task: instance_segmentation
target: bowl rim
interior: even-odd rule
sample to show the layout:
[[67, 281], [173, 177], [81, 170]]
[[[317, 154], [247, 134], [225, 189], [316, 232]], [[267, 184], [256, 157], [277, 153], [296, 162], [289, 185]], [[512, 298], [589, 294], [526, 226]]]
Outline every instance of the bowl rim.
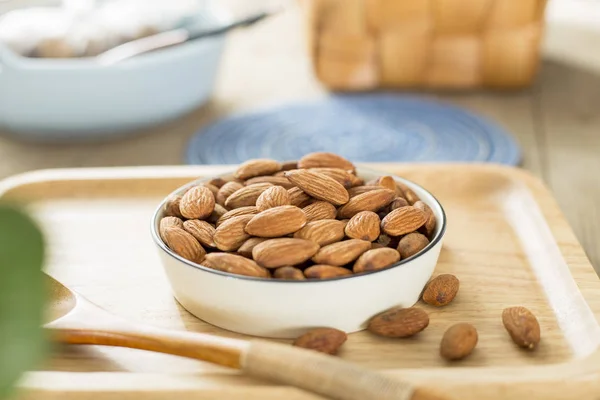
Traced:
[[[447, 217], [444, 208], [438, 199], [430, 192], [419, 184], [402, 177], [392, 174], [387, 174], [405, 183], [419, 188], [430, 196], [440, 209], [442, 218], [440, 230], [424, 249], [416, 254], [395, 263], [382, 269], [355, 274], [321, 279], [294, 280], [276, 279], [268, 279], [257, 277], [236, 274], [212, 269], [184, 258], [172, 251], [160, 237], [157, 228], [160, 221], [159, 216], [163, 210], [167, 199], [172, 195], [179, 193], [185, 188], [195, 186], [200, 183], [207, 182], [215, 177], [222, 177], [234, 174], [235, 170], [209, 177], [199, 178], [177, 188], [164, 198], [159, 204], [152, 215], [151, 222], [151, 236], [156, 245], [165, 253], [171, 257], [189, 267], [221, 276], [226, 278], [244, 280], [265, 283], [298, 284], [306, 285], [333, 282], [341, 280], [365, 278], [374, 274], [381, 273], [411, 263], [435, 248], [445, 235], [447, 227]], [[385, 172], [358, 166], [357, 171], [361, 170], [373, 174], [382, 174]]]

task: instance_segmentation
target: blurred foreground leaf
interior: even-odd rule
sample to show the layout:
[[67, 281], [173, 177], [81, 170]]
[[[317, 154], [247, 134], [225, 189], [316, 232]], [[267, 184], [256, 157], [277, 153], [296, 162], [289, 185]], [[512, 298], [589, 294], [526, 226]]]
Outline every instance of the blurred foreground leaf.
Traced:
[[35, 366], [44, 353], [45, 345], [41, 329], [45, 291], [42, 270], [44, 255], [44, 244], [42, 234], [32, 219], [25, 213], [16, 208], [0, 205], [0, 399], [5, 398], [10, 392], [12, 386], [23, 372]]

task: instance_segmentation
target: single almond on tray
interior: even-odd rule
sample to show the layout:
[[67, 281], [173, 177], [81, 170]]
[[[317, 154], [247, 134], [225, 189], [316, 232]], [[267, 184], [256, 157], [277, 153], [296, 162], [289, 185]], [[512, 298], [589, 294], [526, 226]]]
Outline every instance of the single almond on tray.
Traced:
[[317, 168], [321, 167], [338, 168], [345, 170], [355, 171], [355, 166], [351, 162], [344, 158], [336, 154], [328, 152], [313, 152], [302, 157], [298, 162], [298, 168]]
[[259, 212], [271, 208], [285, 205], [289, 205], [290, 203], [289, 195], [287, 190], [281, 186], [274, 186], [265, 190], [258, 198], [256, 202], [256, 206]]
[[396, 196], [393, 191], [386, 189], [376, 189], [357, 195], [349, 200], [348, 203], [339, 208], [337, 215], [339, 219], [350, 218], [362, 211], [372, 211], [374, 212], [388, 205]]
[[269, 238], [252, 237], [248, 239], [238, 248], [237, 253], [243, 256], [248, 258], [252, 258], [252, 252], [255, 246], [267, 240]]
[[307, 222], [306, 216], [302, 210], [295, 206], [285, 205], [277, 207], [270, 208], [255, 215], [248, 223], [245, 228], [246, 232], [252, 236], [265, 237], [281, 237], [295, 232], [301, 229]]
[[326, 175], [309, 170], [300, 169], [288, 171], [284, 174], [292, 183], [301, 188], [304, 192], [313, 197], [320, 200], [327, 201], [335, 205], [340, 205], [348, 202], [349, 196], [347, 190], [340, 183]]
[[330, 177], [334, 179], [344, 186], [347, 189], [357, 185], [361, 180], [349, 171], [344, 170], [339, 168], [312, 168], [309, 170], [316, 172], [321, 173]]
[[227, 213], [227, 209], [226, 209], [221, 205], [215, 202], [215, 206], [213, 211], [209, 217], [207, 219], [208, 222], [212, 223], [216, 223], [221, 217]]
[[360, 186], [356, 186], [349, 189], [348, 188], [348, 192], [351, 199], [352, 198], [360, 194], [362, 194], [370, 191], [377, 190], [383, 188], [377, 185], [362, 185]]
[[290, 182], [285, 176], [259, 176], [257, 177], [251, 178], [245, 181], [245, 184], [248, 185], [259, 183], [270, 183], [273, 185], [280, 186], [286, 189], [289, 189], [296, 186]]
[[524, 307], [519, 306], [504, 309], [502, 315], [502, 321], [505, 327], [514, 343], [521, 347], [529, 349], [534, 349], [540, 341], [540, 326], [536, 317], [531, 311]]
[[434, 214], [432, 210], [428, 205], [423, 202], [419, 200], [414, 203], [414, 207], [421, 210], [425, 213], [427, 218], [425, 224], [420, 228], [425, 231], [423, 232], [428, 238], [432, 238], [435, 232], [436, 224], [436, 219]]
[[214, 234], [213, 239], [218, 249], [225, 251], [235, 251], [251, 236], [245, 232], [245, 228], [247, 224], [254, 216], [252, 215], [243, 215], [235, 217], [229, 219], [218, 226]]
[[180, 218], [172, 216], [166, 216], [168, 217], [164, 217], [160, 220], [159, 227], [159, 232], [160, 236], [163, 240], [164, 242], [164, 230], [169, 227], [178, 227], [183, 229], [183, 222]]
[[429, 325], [429, 318], [426, 312], [418, 308], [413, 307], [409, 308], [394, 308], [377, 315], [370, 320], [367, 329], [371, 332], [377, 335], [387, 337], [394, 337], [399, 338], [412, 336], [424, 330]]
[[269, 271], [259, 265], [254, 261], [241, 256], [227, 253], [220, 253], [216, 252], [214, 253], [210, 253], [206, 255], [202, 265], [217, 270], [234, 274], [241, 275], [266, 278], [270, 276]]
[[327, 219], [335, 219], [337, 211], [335, 207], [331, 203], [324, 201], [316, 201], [301, 209], [306, 216], [308, 222]]
[[420, 199], [416, 193], [406, 185], [404, 183], [396, 182], [396, 184], [399, 189], [403, 195], [402, 197], [403, 197], [407, 200], [409, 204], [413, 205], [416, 202], [420, 200]]
[[276, 268], [291, 265], [297, 265], [311, 258], [319, 250], [319, 245], [309, 240], [293, 238], [278, 238], [268, 240], [261, 243], [254, 247], [252, 254], [254, 260], [261, 265], [267, 268]]
[[419, 233], [413, 232], [401, 238], [399, 243], [397, 249], [403, 259], [410, 257], [418, 253], [426, 247], [429, 243], [427, 237]]
[[247, 206], [254, 206], [259, 196], [267, 189], [273, 185], [269, 183], [259, 183], [240, 188], [229, 196], [225, 202], [225, 207], [232, 209]]
[[395, 249], [384, 247], [382, 248], [368, 250], [359, 257], [354, 264], [353, 269], [353, 273], [359, 273], [377, 270], [385, 268], [399, 261], [400, 259], [400, 254]]
[[171, 250], [180, 256], [192, 262], [201, 262], [206, 253], [205, 251], [198, 241], [189, 233], [178, 227], [172, 226], [166, 228], [163, 233], [164, 235], [164, 241]]
[[195, 186], [186, 192], [181, 199], [179, 208], [183, 216], [189, 219], [203, 219], [208, 217], [214, 211], [215, 199], [213, 193], [207, 188], [203, 186]]
[[447, 329], [443, 336], [440, 346], [440, 354], [444, 359], [451, 360], [459, 360], [464, 358], [471, 354], [471, 353], [476, 346], [478, 341], [478, 335], [477, 331], [473, 325], [466, 323], [458, 323]]
[[363, 253], [371, 248], [371, 243], [367, 241], [356, 239], [351, 239], [327, 245], [323, 247], [313, 256], [312, 260], [317, 264], [322, 264], [338, 266], [347, 264], [355, 260]]
[[233, 181], [229, 182], [226, 182], [219, 190], [216, 197], [216, 202], [224, 207], [226, 201], [229, 196], [238, 190], [244, 187], [241, 183]]
[[285, 266], [276, 269], [273, 273], [273, 277], [277, 279], [290, 280], [306, 280], [306, 278], [301, 270], [292, 266]]
[[332, 328], [317, 328], [308, 331], [294, 341], [293, 346], [309, 349], [332, 355], [336, 354], [341, 346], [347, 341], [347, 335], [345, 332]]
[[271, 175], [281, 170], [281, 163], [271, 159], [252, 159], [241, 164], [238, 168], [234, 175], [237, 178], [245, 180], [253, 177], [267, 175]]
[[304, 271], [304, 275], [309, 279], [324, 279], [343, 276], [352, 275], [351, 271], [345, 268], [338, 266], [319, 264], [308, 267]]
[[380, 233], [380, 219], [378, 215], [371, 211], [362, 211], [353, 216], [346, 225], [345, 229], [345, 233], [349, 238], [365, 240], [371, 242], [377, 239]]
[[174, 194], [167, 198], [164, 208], [164, 216], [172, 216], [180, 218], [184, 218], [179, 208], [182, 197], [183, 196]]
[[344, 238], [344, 223], [334, 219], [324, 219], [315, 221], [309, 222], [301, 229], [294, 234], [294, 238], [297, 238], [310, 240], [316, 243], [320, 246], [324, 246], [333, 243], [338, 242]]
[[258, 210], [256, 206], [247, 206], [245, 207], [241, 207], [228, 211], [224, 214], [217, 220], [216, 225], [218, 227], [223, 223], [228, 220], [235, 217], [245, 215], [254, 215], [258, 214]]
[[426, 221], [426, 216], [424, 212], [412, 206], [408, 206], [393, 210], [382, 219], [381, 226], [382, 230], [387, 234], [393, 236], [398, 236], [413, 232], [420, 228]]
[[183, 228], [189, 233], [204, 246], [209, 247], [215, 248], [216, 245], [213, 239], [216, 230], [214, 226], [206, 221], [198, 220], [188, 220], [183, 223]]
[[429, 305], [438, 306], [444, 306], [450, 303], [455, 297], [459, 289], [460, 283], [458, 279], [454, 275], [448, 274], [441, 274], [436, 277], [427, 283], [422, 294], [422, 300]]
[[298, 187], [294, 187], [288, 190], [289, 199], [290, 203], [288, 204], [302, 208], [308, 205], [314, 199]]

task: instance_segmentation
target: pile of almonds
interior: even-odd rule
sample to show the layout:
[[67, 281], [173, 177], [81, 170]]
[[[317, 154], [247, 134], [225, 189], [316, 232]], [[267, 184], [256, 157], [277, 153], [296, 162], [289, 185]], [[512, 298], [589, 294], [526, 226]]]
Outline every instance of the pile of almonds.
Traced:
[[254, 159], [241, 164], [231, 179], [216, 178], [192, 187], [180, 196], [173, 196], [166, 201], [159, 230], [161, 238], [170, 249], [186, 259], [210, 268], [234, 274], [256, 277], [295, 280], [322, 279], [369, 272], [385, 268], [418, 253], [428, 245], [435, 231], [437, 221], [432, 211], [409, 187], [389, 176], [382, 176], [367, 182], [356, 175], [356, 168], [351, 162], [333, 153], [319, 152], [306, 155], [297, 162], [282, 163], [268, 159]]

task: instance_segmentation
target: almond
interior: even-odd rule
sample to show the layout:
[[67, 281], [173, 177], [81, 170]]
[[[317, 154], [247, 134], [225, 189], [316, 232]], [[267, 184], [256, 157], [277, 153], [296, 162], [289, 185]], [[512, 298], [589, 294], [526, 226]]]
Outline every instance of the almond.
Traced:
[[215, 206], [213, 211], [209, 217], [206, 220], [212, 223], [215, 223], [224, 215], [228, 212], [223, 206], [215, 202]]
[[356, 261], [353, 267], [353, 273], [359, 273], [377, 270], [385, 268], [399, 261], [400, 259], [400, 254], [394, 249], [384, 247], [382, 248], [369, 250], [362, 254]]
[[[395, 210], [395, 209], [403, 207], [409, 206], [408, 202], [402, 197], [397, 197], [390, 203], [389, 207], [389, 211]], [[416, 203], [415, 206], [416, 208]]]
[[223, 223], [228, 220], [232, 218], [244, 215], [254, 215], [258, 214], [258, 210], [256, 206], [248, 206], [236, 208], [230, 211], [228, 211], [224, 214], [217, 220], [216, 225], [218, 227]]
[[201, 186], [196, 186], [187, 191], [182, 198], [180, 204], [180, 210], [183, 216], [190, 219], [203, 219], [208, 217], [214, 211], [215, 199], [213, 193], [208, 188]]
[[183, 228], [183, 222], [180, 218], [172, 216], [166, 216], [168, 217], [164, 217], [160, 220], [159, 227], [159, 232], [160, 236], [163, 240], [164, 241], [165, 240], [164, 235], [164, 230], [169, 227], [176, 227], [184, 229]]
[[204, 183], [200, 186], [203, 186], [207, 188], [212, 192], [214, 197], [216, 198], [217, 194], [218, 194], [219, 188], [209, 183]]
[[171, 250], [180, 256], [192, 262], [201, 262], [206, 253], [198, 241], [190, 234], [184, 230], [178, 227], [172, 226], [165, 229], [163, 233], [164, 235], [164, 241]]
[[325, 265], [321, 264], [317, 264], [309, 267], [304, 271], [304, 275], [309, 279], [324, 279], [343, 276], [351, 275], [353, 273], [351, 271], [345, 268], [339, 266]]
[[270, 208], [255, 215], [247, 224], [245, 230], [249, 235], [261, 237], [278, 237], [293, 233], [301, 229], [307, 222], [306, 216], [300, 208], [288, 205]]
[[260, 243], [261, 243], [269, 239], [265, 238], [251, 237], [244, 242], [237, 251], [238, 253], [239, 254], [243, 256], [248, 258], [252, 258], [252, 252], [254, 247]]
[[220, 188], [225, 185], [228, 181], [220, 177], [214, 177], [208, 181], [208, 183], [218, 188]]
[[204, 246], [216, 248], [216, 245], [213, 239], [215, 231], [215, 227], [209, 223], [205, 221], [199, 220], [188, 220], [183, 223], [183, 228], [189, 233]]
[[396, 236], [390, 236], [386, 234], [380, 234], [380, 235], [377, 239], [377, 243], [378, 243], [386, 247], [396, 249], [398, 245], [401, 238], [402, 237]]
[[540, 341], [540, 326], [536, 317], [531, 311], [524, 307], [519, 306], [504, 309], [502, 315], [502, 320], [505, 327], [514, 343], [521, 347], [529, 349], [534, 349]]
[[225, 207], [232, 209], [247, 206], [254, 206], [260, 194], [273, 185], [269, 183], [259, 183], [243, 187], [230, 195], [225, 202]]
[[308, 222], [320, 220], [329, 219], [335, 219], [337, 210], [332, 204], [325, 201], [316, 201], [311, 204], [301, 209], [306, 216]]
[[258, 198], [256, 202], [256, 206], [259, 211], [263, 211], [267, 209], [279, 206], [288, 205], [290, 204], [289, 195], [287, 190], [280, 186], [273, 186], [264, 191]]
[[419, 228], [426, 222], [426, 216], [424, 212], [412, 206], [408, 206], [393, 210], [382, 219], [381, 226], [382, 230], [389, 235], [396, 236], [402, 235], [416, 231]]
[[388, 248], [382, 244], [377, 242], [373, 242], [371, 245], [371, 248], [372, 250], [375, 249]]
[[377, 214], [371, 211], [362, 211], [353, 216], [349, 221], [345, 228], [345, 235], [354, 239], [362, 239], [371, 242], [377, 239], [380, 233], [380, 219]]
[[436, 224], [436, 219], [434, 214], [432, 210], [428, 205], [421, 201], [417, 201], [413, 204], [415, 208], [419, 209], [425, 213], [427, 219], [425, 223], [421, 228], [424, 232], [427, 237], [432, 238], [435, 232]]
[[298, 168], [313, 168], [324, 167], [339, 168], [345, 170], [355, 171], [355, 166], [351, 162], [344, 158], [336, 154], [328, 152], [313, 152], [302, 157], [298, 162]]
[[340, 205], [348, 202], [349, 196], [347, 191], [340, 183], [326, 175], [309, 170], [292, 170], [286, 172], [285, 175], [291, 182], [301, 188], [307, 194], [317, 199], [327, 201], [335, 205]]
[[290, 189], [296, 186], [290, 182], [285, 176], [259, 176], [246, 180], [244, 184], [249, 185], [259, 183], [270, 183], [276, 186], [280, 186], [286, 189]]
[[164, 208], [164, 216], [172, 216], [180, 218], [184, 218], [180, 211], [180, 202], [183, 196], [174, 194], [167, 198]]
[[360, 183], [360, 179], [354, 175], [350, 172], [339, 168], [312, 168], [311, 171], [321, 173], [330, 177], [334, 179], [344, 186], [347, 189], [357, 185], [357, 183]]
[[297, 268], [290, 266], [285, 266], [276, 269], [273, 274], [274, 278], [278, 279], [291, 280], [305, 280], [306, 278], [301, 270]]
[[238, 190], [244, 187], [241, 183], [233, 181], [232, 182], [228, 182], [223, 185], [219, 190], [217, 194], [216, 201], [219, 204], [223, 206], [225, 205], [225, 202], [229, 196]]
[[312, 197], [311, 197], [298, 187], [295, 187], [288, 190], [289, 199], [290, 201], [290, 205], [294, 205], [298, 207], [302, 208], [308, 205], [312, 201]]
[[436, 277], [427, 283], [422, 294], [422, 298], [425, 303], [435, 306], [443, 306], [449, 304], [455, 297], [459, 289], [460, 282], [454, 275], [448, 274], [443, 274]]
[[323, 247], [316, 253], [312, 259], [317, 264], [324, 264], [338, 266], [347, 264], [358, 258], [361, 254], [370, 249], [371, 243], [367, 241], [356, 239], [352, 239], [344, 241], [331, 244]]
[[395, 192], [397, 187], [394, 178], [390, 176], [381, 176], [371, 181], [367, 182], [367, 185], [373, 185], [380, 186], [387, 189], [391, 190]]
[[387, 189], [377, 189], [363, 193], [351, 198], [348, 202], [338, 210], [338, 218], [350, 218], [362, 211], [372, 211], [374, 212], [386, 206], [396, 197], [395, 193]]
[[294, 169], [298, 169], [298, 166], [297, 161], [286, 161], [288, 162], [283, 162], [281, 168], [282, 171], [286, 171]]
[[265, 278], [270, 276], [269, 271], [255, 263], [254, 261], [241, 256], [227, 253], [220, 253], [217, 252], [213, 253], [207, 254], [202, 264], [203, 265], [209, 268], [238, 275], [243, 275], [248, 276]]
[[362, 194], [371, 191], [381, 189], [381, 187], [377, 185], [364, 185], [360, 186], [356, 186], [349, 189], [348, 188], [349, 197], [352, 198], [360, 194]]
[[293, 346], [304, 348], [332, 355], [336, 354], [339, 348], [344, 344], [347, 339], [347, 335], [345, 332], [332, 328], [317, 328], [308, 331], [293, 342]]
[[443, 336], [440, 346], [440, 356], [448, 360], [458, 360], [467, 357], [473, 350], [476, 346], [478, 341], [478, 333], [473, 325], [466, 323], [458, 323], [447, 329]]
[[377, 335], [387, 337], [394, 337], [399, 338], [412, 336], [424, 330], [429, 325], [429, 318], [425, 310], [412, 307], [410, 308], [394, 308], [377, 315], [370, 320], [367, 329], [371, 332]]
[[271, 159], [252, 159], [241, 164], [238, 168], [234, 175], [237, 178], [245, 180], [253, 177], [265, 175], [271, 175], [281, 170], [281, 163]]
[[429, 244], [429, 240], [423, 235], [419, 233], [413, 232], [401, 238], [399, 243], [397, 249], [403, 260], [416, 254], [425, 248]]
[[412, 205], [416, 202], [420, 200], [416, 193], [405, 184], [398, 182], [396, 182], [397, 187], [399, 188], [402, 193], [404, 198], [408, 201], [408, 203]]
[[231, 218], [219, 225], [216, 229], [213, 239], [218, 249], [225, 251], [235, 251], [251, 236], [244, 231], [247, 224], [254, 216], [252, 215], [243, 215]]
[[309, 222], [301, 229], [294, 234], [294, 238], [310, 240], [316, 243], [320, 246], [323, 246], [340, 241], [344, 238], [344, 223], [334, 219], [323, 219], [325, 220], [320, 220]]
[[276, 239], [271, 239], [261, 243], [254, 247], [252, 254], [255, 261], [266, 268], [275, 268], [290, 265], [297, 265], [309, 259], [318, 251], [319, 247], [316, 243], [308, 240], [293, 238], [280, 238]]

